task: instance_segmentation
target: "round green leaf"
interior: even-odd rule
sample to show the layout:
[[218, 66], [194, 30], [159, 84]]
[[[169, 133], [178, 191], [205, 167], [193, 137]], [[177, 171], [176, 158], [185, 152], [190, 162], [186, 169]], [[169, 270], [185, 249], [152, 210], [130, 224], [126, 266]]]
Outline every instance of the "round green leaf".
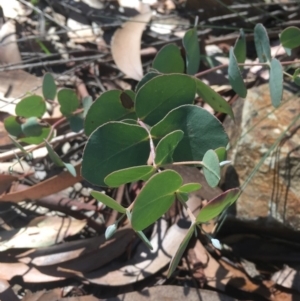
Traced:
[[[39, 136], [32, 136], [28, 137], [20, 138], [20, 141], [24, 142], [28, 144], [39, 144], [45, 141], [43, 140], [46, 139], [47, 139], [50, 133], [51, 129], [51, 127], [50, 126], [44, 127], [46, 126], [40, 126], [41, 130], [41, 132]], [[36, 125], [38, 132], [38, 125]]]
[[22, 129], [21, 125], [18, 121], [17, 117], [13, 116], [10, 116], [4, 119], [4, 125], [7, 132], [11, 135], [15, 137], [20, 137], [18, 136], [22, 135]]
[[180, 261], [183, 254], [193, 234], [194, 232], [195, 234], [195, 229], [196, 225], [194, 224], [192, 224], [188, 231], [186, 235], [180, 244], [180, 245], [172, 259], [169, 266], [168, 273], [167, 277], [169, 278], [173, 273], [178, 265], [179, 261]]
[[197, 223], [205, 223], [216, 217], [221, 213], [228, 207], [234, 203], [237, 199], [239, 195], [239, 191], [238, 187], [233, 189], [227, 190], [227, 191], [221, 194], [206, 204], [200, 211], [196, 219]]
[[216, 153], [212, 150], [208, 150], [205, 154], [203, 158], [203, 172], [207, 182], [211, 187], [216, 187], [218, 184], [220, 180], [220, 166], [218, 157]]
[[166, 212], [171, 206], [175, 199], [175, 194], [182, 184], [182, 179], [180, 175], [176, 172], [172, 170], [166, 170], [152, 176], [145, 185], [135, 200], [134, 206], [132, 212], [132, 217], [131, 222], [134, 230], [139, 231], [144, 229], [153, 223]]
[[70, 127], [72, 131], [77, 133], [81, 131], [83, 129], [84, 123], [84, 119], [83, 114], [78, 114], [68, 117], [68, 122], [69, 120]]
[[105, 92], [98, 98], [96, 100], [91, 106], [86, 116], [85, 122], [84, 126], [86, 135], [90, 135], [95, 129], [104, 124], [110, 121], [119, 121], [123, 119], [137, 119], [132, 107], [132, 109], [126, 109], [123, 105], [121, 101], [121, 97], [122, 91], [116, 90], [112, 90]]
[[283, 89], [283, 70], [281, 64], [278, 60], [274, 58], [271, 62], [270, 69], [270, 75], [269, 84], [271, 99], [272, 103], [274, 107], [278, 107], [280, 104], [282, 99]]
[[105, 194], [102, 193], [97, 191], [92, 191], [91, 194], [95, 199], [101, 202], [106, 205], [106, 206], [119, 212], [124, 214], [125, 212], [126, 214], [126, 209], [121, 205], [118, 203], [113, 199]]
[[160, 140], [156, 148], [156, 153], [155, 162], [158, 166], [171, 163], [173, 162], [173, 155], [174, 151], [178, 144], [182, 139], [184, 134], [182, 130], [178, 130], [168, 134]]
[[244, 83], [237, 61], [236, 57], [235, 57], [233, 48], [231, 46], [230, 50], [229, 61], [228, 71], [229, 81], [233, 89], [240, 97], [245, 98], [247, 94], [247, 89]]
[[199, 96], [203, 99], [203, 101], [210, 105], [214, 110], [218, 112], [222, 112], [228, 114], [233, 120], [234, 118], [233, 112], [231, 107], [227, 102], [227, 101], [211, 88], [207, 85], [201, 81], [199, 79], [195, 78], [196, 86], [196, 91]]
[[193, 75], [198, 72], [200, 63], [200, 50], [197, 31], [195, 27], [192, 29], [188, 30], [185, 34], [183, 38], [183, 45], [185, 49], [186, 55], [186, 73], [192, 75]]
[[152, 67], [162, 73], [183, 73], [184, 71], [184, 62], [179, 48], [174, 44], [168, 44], [163, 47], [160, 50], [155, 57], [153, 62]]
[[42, 126], [39, 122], [39, 120], [35, 117], [31, 117], [27, 119], [26, 122], [21, 125], [22, 131], [23, 132], [25, 136], [31, 137], [32, 136], [37, 137], [41, 135], [42, 133]]
[[189, 76], [181, 74], [171, 74], [169, 75], [161, 75], [154, 78], [141, 87], [136, 96], [135, 108], [137, 116], [147, 124], [149, 125], [153, 125], [159, 121], [171, 110], [183, 104], [192, 104], [195, 96], [195, 81]]
[[[245, 35], [243, 29], [240, 29], [240, 33], [239, 37], [236, 41], [235, 45], [234, 46], [234, 54], [238, 63], [244, 63], [246, 59], [246, 42]], [[243, 69], [241, 66], [240, 69]]]
[[260, 63], [270, 62], [272, 58], [271, 57], [270, 43], [266, 28], [261, 24], [257, 24], [254, 29], [254, 41], [257, 54]]
[[159, 73], [155, 70], [148, 72], [141, 80], [137, 85], [135, 90], [137, 91], [146, 83], [150, 80], [158, 76], [158, 75], [162, 75], [163, 74]]
[[219, 162], [226, 161], [227, 159], [227, 151], [225, 147], [222, 147], [218, 148], [214, 150], [218, 157], [219, 161]]
[[132, 125], [121, 122], [109, 122], [97, 128], [91, 135], [85, 147], [83, 156], [82, 169], [82, 176], [88, 181], [96, 185], [105, 186], [104, 178], [111, 173], [118, 170], [134, 166], [145, 165], [149, 156], [150, 150], [148, 132], [143, 128], [136, 125]]
[[189, 184], [185, 184], [181, 186], [178, 190], [179, 193], [190, 193], [201, 189], [202, 185], [198, 183], [187, 183]]
[[200, 107], [191, 105], [183, 105], [169, 112], [164, 119], [151, 128], [152, 139], [157, 141], [173, 131], [180, 130], [184, 132], [184, 137], [179, 143], [174, 152], [173, 157], [174, 162], [187, 161], [201, 161], [207, 150], [211, 149], [215, 149], [222, 146], [226, 146], [228, 142], [228, 138], [220, 121], [207, 111]]
[[43, 95], [45, 99], [54, 100], [54, 99], [56, 95], [56, 91], [57, 89], [54, 78], [53, 78], [52, 74], [48, 73], [46, 73], [43, 78], [43, 82], [42, 87]]
[[144, 165], [146, 166], [140, 166], [132, 167], [116, 171], [108, 175], [104, 180], [107, 186], [112, 187], [118, 187], [123, 184], [134, 182], [140, 180], [146, 181], [147, 180], [155, 173], [156, 169], [152, 166]]
[[62, 89], [58, 92], [57, 97], [59, 103], [61, 107], [60, 108], [61, 113], [65, 116], [69, 116], [75, 111], [76, 111], [79, 106], [79, 101], [77, 96], [74, 90], [65, 88], [63, 89]]
[[291, 26], [282, 31], [282, 32], [280, 35], [280, 41], [283, 47], [291, 49], [295, 48], [299, 46], [300, 46], [300, 29], [296, 27], [292, 26]]
[[44, 100], [41, 96], [35, 95], [31, 95], [21, 100], [16, 106], [15, 111], [16, 115], [21, 116], [26, 118], [35, 117], [42, 117], [43, 115], [46, 111], [46, 104]]

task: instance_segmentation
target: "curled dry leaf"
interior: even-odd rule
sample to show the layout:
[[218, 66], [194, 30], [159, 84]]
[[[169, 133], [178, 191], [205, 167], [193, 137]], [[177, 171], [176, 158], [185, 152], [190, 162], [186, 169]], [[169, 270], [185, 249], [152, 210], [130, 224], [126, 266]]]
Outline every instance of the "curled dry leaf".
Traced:
[[118, 68], [128, 76], [138, 81], [142, 79], [143, 75], [143, 71], [142, 66], [140, 53], [141, 49], [141, 37], [144, 30], [148, 22], [151, 20], [151, 11], [138, 15], [132, 18], [124, 24], [122, 28], [117, 30], [113, 37], [111, 45], [112, 55], [115, 62]]

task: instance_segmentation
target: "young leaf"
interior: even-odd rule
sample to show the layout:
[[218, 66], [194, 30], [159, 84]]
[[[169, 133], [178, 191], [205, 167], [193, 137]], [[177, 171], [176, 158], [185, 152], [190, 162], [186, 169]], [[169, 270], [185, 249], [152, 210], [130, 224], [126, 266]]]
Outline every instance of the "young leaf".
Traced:
[[[49, 137], [51, 131], [51, 127], [49, 126], [42, 126], [37, 124], [35, 125], [37, 128], [36, 127], [37, 131], [39, 126], [41, 130], [40, 135], [36, 136], [31, 136], [20, 138], [19, 140], [28, 144], [39, 144], [45, 141], [43, 140], [46, 139]], [[36, 121], [32, 122], [35, 123], [35, 122]], [[51, 136], [50, 139], [52, 138]], [[34, 118], [33, 116], [32, 118]], [[25, 126], [26, 128], [26, 125]]]
[[214, 150], [218, 157], [220, 163], [221, 162], [226, 161], [227, 159], [227, 151], [225, 147], [222, 147], [218, 148]]
[[117, 223], [115, 223], [107, 227], [106, 231], [105, 232], [105, 236], [106, 240], [110, 239], [115, 233], [117, 230], [117, 225], [118, 227]]
[[247, 89], [244, 83], [236, 58], [234, 54], [233, 48], [231, 46], [230, 51], [229, 60], [228, 73], [229, 77], [229, 81], [233, 89], [240, 97], [245, 98], [247, 94]]
[[277, 59], [273, 58], [271, 62], [270, 69], [270, 75], [269, 84], [271, 99], [272, 103], [274, 107], [278, 107], [280, 104], [282, 99], [283, 89], [283, 72], [282, 67], [280, 63]]
[[283, 47], [286, 48], [292, 49], [297, 47], [300, 46], [300, 29], [296, 27], [292, 26], [283, 30], [281, 34], [280, 35], [280, 41]]
[[83, 109], [84, 107], [83, 117], [85, 118], [93, 102], [93, 100], [91, 96], [87, 96], [82, 99]]
[[178, 130], [168, 134], [164, 137], [161, 139], [156, 147], [156, 153], [155, 162], [157, 166], [168, 164], [173, 162], [173, 155], [174, 151], [178, 144], [182, 139], [184, 134], [182, 130]]
[[86, 135], [90, 135], [95, 129], [104, 124], [110, 121], [119, 121], [123, 119], [136, 119], [136, 116], [132, 109], [126, 109], [123, 105], [121, 101], [121, 97], [122, 91], [116, 90], [112, 90], [102, 93], [91, 106], [86, 116], [84, 127]]
[[91, 193], [92, 197], [106, 205], [108, 207], [121, 213], [126, 213], [126, 209], [121, 205], [118, 203], [113, 199], [105, 194], [102, 193], [97, 191], [92, 191]]
[[187, 183], [189, 184], [185, 184], [180, 187], [177, 192], [182, 193], [190, 193], [198, 190], [201, 189], [202, 185], [198, 183]]
[[191, 77], [183, 74], [170, 74], [168, 75], [161, 75], [154, 78], [149, 81], [141, 87], [136, 96], [135, 107], [136, 113], [139, 118], [149, 125], [153, 125], [159, 121], [171, 110], [183, 104], [192, 104], [195, 96], [195, 82]]
[[134, 166], [145, 165], [149, 156], [150, 150], [148, 132], [143, 128], [136, 125], [132, 125], [121, 122], [109, 122], [97, 128], [91, 135], [86, 144], [83, 155], [82, 170], [83, 177], [88, 181], [93, 184], [101, 186], [106, 186], [104, 178], [111, 173], [118, 170]]
[[237, 199], [239, 195], [239, 190], [238, 188], [234, 188], [226, 191], [210, 201], [201, 209], [196, 219], [197, 223], [205, 223], [216, 217], [221, 213], [228, 207], [234, 203]]
[[184, 71], [184, 62], [179, 48], [174, 44], [168, 44], [163, 47], [159, 51], [154, 59], [152, 66], [153, 68], [162, 73], [183, 73]]
[[203, 158], [203, 172], [206, 180], [208, 184], [212, 187], [216, 187], [218, 184], [220, 180], [220, 169], [219, 160], [217, 154], [212, 150], [208, 150], [205, 154]]
[[146, 166], [137, 166], [119, 170], [112, 173], [105, 177], [104, 181], [108, 187], [118, 187], [123, 184], [129, 183], [141, 180], [145, 181], [147, 180], [155, 173], [156, 169], [152, 166], [144, 165]]
[[178, 265], [179, 262], [195, 230], [196, 225], [194, 224], [192, 224], [188, 231], [186, 235], [180, 244], [180, 245], [172, 259], [169, 267], [167, 278], [171, 278], [170, 277], [173, 273]]
[[69, 122], [71, 130], [74, 132], [78, 133], [79, 132], [83, 129], [84, 125], [84, 118], [82, 112], [81, 114], [71, 115], [71, 116], [67, 118]]
[[135, 200], [134, 206], [132, 212], [131, 224], [134, 230], [139, 231], [144, 229], [153, 223], [166, 212], [171, 206], [175, 199], [175, 192], [179, 189], [182, 184], [182, 179], [180, 175], [176, 172], [172, 170], [166, 170], [152, 176], [146, 183], [139, 194]]
[[179, 143], [174, 152], [173, 157], [174, 162], [187, 161], [201, 161], [207, 150], [211, 149], [215, 149], [222, 146], [226, 146], [228, 142], [228, 138], [221, 123], [211, 114], [202, 108], [194, 105], [183, 105], [169, 112], [161, 121], [151, 128], [151, 135], [156, 142], [168, 134], [174, 131], [179, 130], [183, 131], [184, 135], [182, 139]]
[[45, 140], [45, 145], [47, 149], [49, 155], [51, 159], [57, 166], [62, 167], [66, 167], [66, 168], [70, 173], [72, 176], [76, 177], [76, 171], [73, 165], [72, 164], [63, 162], [56, 152], [52, 149], [51, 145]]
[[272, 58], [271, 57], [270, 43], [269, 38], [267, 32], [265, 28], [262, 24], [257, 24], [254, 29], [254, 41], [257, 54], [260, 63], [270, 62]]
[[189, 198], [189, 197], [188, 193], [184, 192], [180, 192], [178, 189], [176, 192], [176, 198], [180, 201], [187, 202]]
[[56, 91], [57, 89], [54, 78], [53, 78], [52, 74], [48, 73], [46, 73], [43, 78], [43, 82], [42, 87], [43, 95], [45, 99], [54, 100], [54, 99], [56, 95]]
[[192, 28], [186, 32], [183, 38], [183, 45], [185, 49], [186, 55], [186, 73], [192, 75], [193, 75], [198, 72], [199, 68], [200, 60], [200, 50], [197, 32], [196, 28]]
[[41, 96], [35, 95], [31, 95], [21, 100], [16, 106], [15, 111], [16, 115], [21, 116], [25, 118], [36, 117], [42, 117], [43, 115], [46, 111], [46, 104], [44, 100]]
[[32, 136], [37, 137], [41, 135], [42, 133], [42, 127], [39, 121], [36, 117], [31, 117], [27, 119], [26, 122], [21, 125], [22, 131], [23, 132], [25, 136], [31, 137]]
[[[243, 29], [240, 29], [240, 35], [236, 42], [234, 46], [234, 54], [238, 63], [244, 63], [246, 59], [246, 42], [245, 35]], [[243, 69], [241, 66], [240, 69]]]
[[19, 137], [22, 133], [22, 129], [21, 125], [18, 121], [17, 117], [13, 116], [10, 116], [4, 119], [4, 125], [7, 132], [11, 135], [15, 137]]
[[214, 110], [218, 112], [222, 112], [228, 114], [233, 120], [234, 118], [233, 112], [231, 107], [227, 102], [227, 101], [211, 88], [198, 79], [196, 78], [195, 77], [196, 87], [196, 92], [203, 100], [205, 102], [211, 106]]
[[59, 91], [57, 95], [57, 98], [60, 105], [60, 110], [63, 115], [68, 117], [69, 116], [79, 107], [79, 101], [76, 94], [74, 90], [65, 88]]

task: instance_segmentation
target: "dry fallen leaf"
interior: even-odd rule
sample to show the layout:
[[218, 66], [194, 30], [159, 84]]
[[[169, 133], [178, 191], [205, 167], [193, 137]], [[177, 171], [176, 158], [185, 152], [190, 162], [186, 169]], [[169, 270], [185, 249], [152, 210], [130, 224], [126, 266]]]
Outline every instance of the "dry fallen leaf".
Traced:
[[124, 73], [128, 76], [138, 81], [143, 77], [143, 71], [140, 52], [141, 50], [141, 37], [144, 30], [148, 22], [150, 21], [152, 13], [150, 11], [138, 15], [132, 18], [124, 24], [122, 28], [117, 30], [113, 37], [111, 45], [112, 55], [115, 62], [118, 68]]
[[10, 1], [4, 0], [0, 0], [0, 6], [2, 7], [4, 15], [7, 18], [16, 19], [20, 16], [26, 16], [32, 12], [32, 9], [27, 6], [22, 5], [19, 1], [15, 0], [8, 0]]

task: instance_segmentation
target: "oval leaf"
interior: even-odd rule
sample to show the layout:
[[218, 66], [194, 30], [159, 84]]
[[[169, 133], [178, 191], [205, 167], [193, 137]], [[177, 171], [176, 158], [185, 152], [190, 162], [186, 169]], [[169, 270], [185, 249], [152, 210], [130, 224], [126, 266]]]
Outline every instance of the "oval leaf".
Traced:
[[192, 104], [195, 96], [195, 81], [189, 76], [181, 74], [171, 74], [169, 75], [161, 75], [154, 78], [141, 87], [136, 96], [135, 108], [137, 116], [147, 124], [149, 125], [153, 125], [159, 121], [171, 110], [183, 104]]
[[200, 63], [200, 50], [197, 32], [196, 28], [195, 28], [188, 30], [185, 34], [183, 38], [183, 45], [185, 49], [186, 55], [186, 73], [192, 75], [193, 75], [198, 72]]
[[182, 193], [190, 193], [201, 189], [202, 185], [198, 183], [187, 183], [189, 184], [185, 184], [180, 187], [177, 192]]
[[46, 73], [43, 78], [43, 82], [42, 87], [43, 95], [45, 99], [54, 100], [54, 99], [56, 95], [56, 91], [57, 89], [54, 78], [53, 78], [52, 74], [48, 73]]
[[109, 122], [96, 129], [91, 135], [85, 147], [83, 156], [82, 169], [82, 174], [85, 179], [91, 183], [101, 186], [106, 186], [104, 178], [111, 173], [118, 170], [134, 166], [145, 165], [149, 156], [150, 150], [148, 132], [140, 126], [127, 124], [122, 122]]
[[212, 150], [208, 150], [205, 154], [203, 158], [203, 172], [206, 180], [208, 184], [212, 187], [216, 187], [218, 184], [220, 180], [220, 166], [218, 157], [216, 153]]
[[173, 162], [173, 155], [174, 151], [178, 144], [182, 139], [184, 134], [182, 130], [178, 130], [168, 134], [160, 140], [156, 148], [155, 153], [156, 151], [155, 164], [159, 166], [164, 164], [168, 164]]
[[244, 83], [236, 58], [234, 54], [233, 48], [231, 46], [230, 50], [229, 61], [228, 71], [229, 81], [233, 89], [240, 97], [245, 98], [247, 94], [247, 89]]
[[184, 71], [184, 62], [179, 48], [174, 44], [168, 44], [161, 48], [159, 52], [157, 54], [153, 62], [152, 67], [162, 73], [183, 73]]
[[[246, 59], [246, 42], [245, 35], [243, 29], [240, 29], [240, 35], [236, 42], [234, 46], [234, 54], [238, 63], [244, 63]], [[240, 68], [241, 69], [243, 69], [242, 65]]]
[[76, 94], [74, 90], [65, 88], [60, 90], [57, 95], [57, 98], [60, 105], [60, 110], [63, 115], [68, 117], [69, 116], [75, 111], [76, 111], [79, 106], [79, 101]]
[[105, 236], [106, 240], [110, 239], [115, 233], [117, 230], [117, 223], [115, 223], [107, 227], [106, 231], [105, 232]]
[[91, 106], [86, 116], [85, 122], [84, 126], [86, 135], [90, 135], [95, 129], [104, 124], [110, 121], [119, 121], [123, 119], [136, 119], [136, 116], [132, 109], [126, 109], [123, 105], [121, 99], [122, 91], [116, 90], [111, 90], [106, 92], [105, 92], [98, 98], [96, 100]]
[[152, 166], [144, 165], [146, 166], [140, 166], [132, 167], [116, 171], [108, 175], [104, 180], [105, 183], [110, 187], [118, 187], [123, 184], [129, 183], [141, 180], [145, 181], [147, 180], [155, 173], [156, 169]]
[[121, 205], [118, 203], [113, 199], [105, 194], [102, 193], [97, 191], [92, 191], [91, 193], [92, 197], [106, 205], [108, 207], [119, 212], [124, 214], [126, 213], [126, 209]]
[[182, 179], [180, 175], [176, 172], [172, 170], [165, 170], [151, 177], [145, 185], [135, 200], [132, 212], [132, 216], [131, 220], [132, 226], [134, 230], [139, 231], [144, 229], [153, 223], [165, 213], [171, 206], [175, 199], [175, 193], [179, 188], [182, 184]]
[[257, 54], [260, 63], [270, 62], [272, 58], [271, 57], [270, 43], [268, 35], [265, 27], [261, 24], [257, 24], [254, 29], [254, 41]]
[[190, 105], [183, 105], [169, 112], [163, 120], [152, 127], [151, 132], [153, 139], [157, 141], [173, 131], [180, 130], [184, 132], [184, 135], [182, 139], [179, 143], [174, 152], [173, 157], [174, 162], [187, 161], [201, 161], [207, 150], [211, 149], [215, 149], [222, 146], [226, 146], [228, 142], [228, 138], [220, 121], [201, 107]]
[[46, 104], [44, 100], [41, 96], [36, 95], [32, 95], [21, 100], [16, 106], [15, 111], [16, 115], [21, 116], [26, 118], [35, 117], [42, 117], [43, 115], [46, 111]]
[[214, 110], [218, 112], [222, 112], [228, 114], [233, 120], [234, 118], [233, 112], [231, 107], [224, 98], [219, 95], [218, 93], [201, 81], [199, 79], [195, 78], [196, 86], [196, 92], [203, 100], [205, 102], [211, 106]]
[[22, 129], [20, 121], [19, 123], [17, 117], [13, 116], [10, 116], [4, 119], [4, 125], [7, 132], [11, 135], [15, 137], [19, 137], [22, 133]]
[[283, 89], [283, 70], [281, 64], [278, 60], [274, 58], [271, 62], [270, 69], [270, 74], [269, 85], [271, 98], [272, 104], [274, 107], [278, 107], [280, 104], [282, 99]]
[[180, 244], [180, 245], [172, 259], [169, 267], [167, 277], [169, 278], [173, 273], [178, 265], [179, 261], [180, 261], [183, 254], [195, 230], [196, 225], [194, 224], [192, 224], [188, 231], [186, 235]]
[[283, 47], [291, 49], [295, 48], [299, 46], [300, 46], [300, 29], [296, 27], [292, 26], [291, 26], [282, 31], [282, 32], [280, 35], [280, 41]]
[[200, 211], [196, 219], [197, 223], [205, 223], [216, 217], [221, 213], [228, 207], [234, 203], [237, 199], [239, 195], [239, 190], [238, 188], [234, 188], [226, 191], [207, 203]]

